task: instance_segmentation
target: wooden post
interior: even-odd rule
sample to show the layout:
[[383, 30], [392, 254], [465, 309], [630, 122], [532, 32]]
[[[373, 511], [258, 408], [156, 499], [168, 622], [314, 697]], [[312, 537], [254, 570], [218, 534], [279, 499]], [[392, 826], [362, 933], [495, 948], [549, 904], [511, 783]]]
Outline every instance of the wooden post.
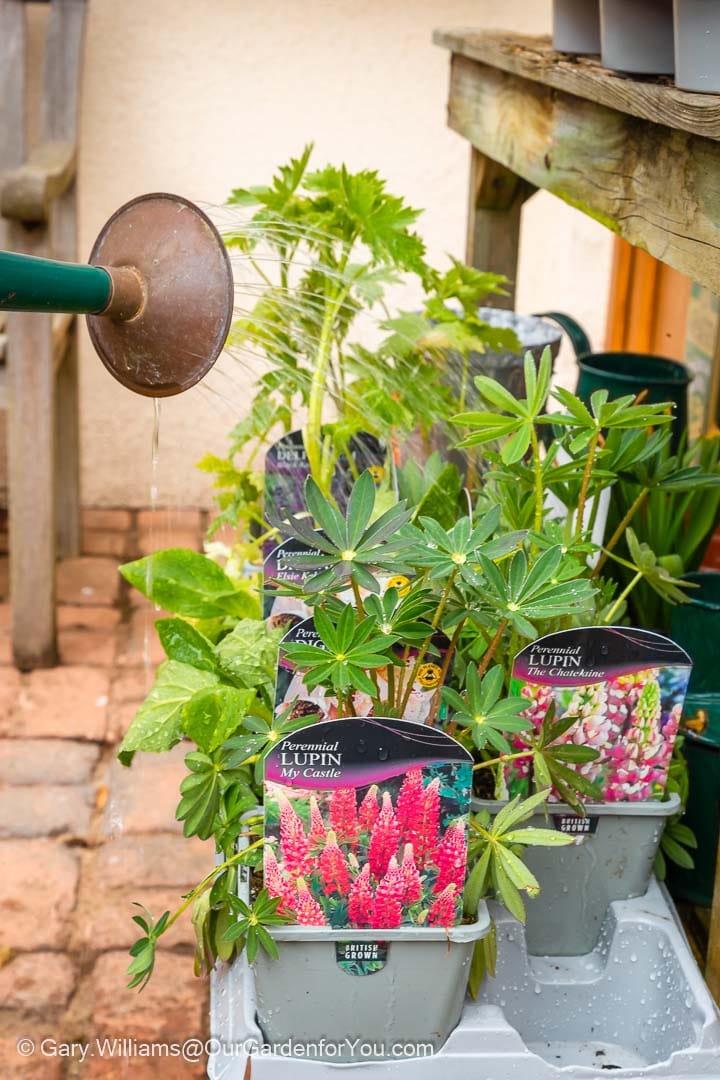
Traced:
[[[23, 669], [56, 664], [55, 597], [56, 528], [59, 552], [67, 556], [79, 551], [79, 445], [77, 391], [77, 357], [74, 320], [35, 313], [9, 313], [7, 323], [8, 452], [10, 512], [10, 582], [14, 660]], [[25, 6], [22, 0], [0, 0], [0, 167], [4, 174], [2, 206], [7, 247], [37, 256], [76, 259], [76, 226], [74, 180], [80, 64], [86, 0], [53, 0], [49, 16], [45, 52], [40, 146], [28, 153], [25, 144]]]
[[[55, 622], [55, 376], [52, 341], [51, 314], [10, 313], [8, 320], [8, 464], [10, 502], [9, 525], [13, 652], [16, 665], [23, 669], [55, 665], [57, 661]], [[14, 250], [45, 258], [48, 254], [47, 231], [43, 226], [28, 227], [12, 222], [8, 228], [10, 246]]]
[[522, 204], [535, 191], [534, 187], [472, 146], [471, 153], [466, 262], [479, 269], [501, 274], [508, 278], [507, 295], [490, 297], [488, 303], [501, 308], [514, 309], [518, 260]]
[[[80, 79], [86, 0], [54, 0], [47, 32], [42, 115], [42, 127], [45, 140], [77, 144]], [[80, 553], [80, 454], [77, 345], [77, 325], [74, 319], [68, 330], [69, 338], [67, 348], [61, 350], [56, 397], [56, 507], [57, 553], [59, 558], [75, 556]], [[73, 262], [77, 257], [76, 184], [70, 186], [52, 205], [50, 246], [54, 257]]]

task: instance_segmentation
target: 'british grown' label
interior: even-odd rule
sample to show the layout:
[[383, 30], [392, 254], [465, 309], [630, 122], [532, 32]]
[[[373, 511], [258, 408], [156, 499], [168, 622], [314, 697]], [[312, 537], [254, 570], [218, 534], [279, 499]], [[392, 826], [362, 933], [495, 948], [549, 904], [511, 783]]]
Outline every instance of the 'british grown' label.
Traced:
[[391, 929], [407, 926], [453, 926], [461, 920], [467, 852], [466, 832], [472, 779], [472, 757], [457, 741], [440, 730], [404, 720], [363, 717], [320, 722], [296, 731], [279, 741], [265, 759], [265, 830], [264, 883], [270, 894], [281, 898], [283, 909], [293, 914], [298, 924], [363, 929]]
[[[618, 627], [588, 627], [552, 633], [531, 643], [517, 655], [514, 662], [512, 691], [528, 699], [527, 715], [539, 731], [550, 705], [554, 706], [556, 720], [576, 718], [557, 742], [591, 747], [599, 753], [595, 760], [579, 765], [569, 765], [597, 786], [600, 802], [635, 801], [662, 798], [693, 661], [686, 652], [665, 636], [641, 629]], [[519, 759], [507, 772], [506, 781], [511, 795], [527, 792], [529, 759]], [[514, 738], [518, 750], [525, 745], [520, 735]]]

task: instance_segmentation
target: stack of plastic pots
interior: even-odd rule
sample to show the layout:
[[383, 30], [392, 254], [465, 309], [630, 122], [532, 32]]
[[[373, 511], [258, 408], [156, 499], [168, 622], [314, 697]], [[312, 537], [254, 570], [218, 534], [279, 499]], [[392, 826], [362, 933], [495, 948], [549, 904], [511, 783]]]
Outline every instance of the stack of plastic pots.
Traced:
[[553, 45], [556, 50], [570, 54], [601, 55], [603, 65], [614, 70], [639, 75], [674, 75], [676, 87], [690, 92], [720, 93], [720, 5], [714, 0], [553, 0]]

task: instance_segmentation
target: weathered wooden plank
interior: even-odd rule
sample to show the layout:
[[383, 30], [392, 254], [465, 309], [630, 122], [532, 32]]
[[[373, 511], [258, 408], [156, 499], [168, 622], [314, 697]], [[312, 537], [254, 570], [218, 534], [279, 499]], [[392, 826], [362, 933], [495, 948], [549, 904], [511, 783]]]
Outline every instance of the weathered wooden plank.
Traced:
[[[53, 0], [46, 41], [42, 114], [42, 127], [44, 138], [77, 145], [82, 62], [86, 9], [86, 0]], [[55, 476], [57, 553], [61, 558], [76, 555], [80, 552], [80, 445], [78, 391], [77, 321], [72, 320], [67, 347], [60, 352], [61, 365], [57, 375], [55, 419], [57, 429], [56, 471]], [[75, 183], [53, 202], [50, 226], [50, 245], [55, 257], [70, 260], [77, 259], [77, 228]]]
[[[26, 29], [24, 5], [21, 0], [0, 0], [0, 176], [4, 171], [19, 167], [24, 162], [25, 148], [25, 57]], [[0, 217], [0, 248], [7, 247], [7, 241], [5, 224]]]
[[26, 162], [18, 168], [6, 173], [0, 183], [0, 213], [6, 218], [30, 224], [40, 224], [49, 221], [51, 203], [67, 192], [74, 182], [76, 167], [76, 153], [74, 144], [66, 141], [48, 141], [33, 149]]
[[468, 263], [475, 267], [504, 275], [508, 280], [507, 295], [491, 297], [487, 302], [499, 308], [514, 309], [522, 205], [535, 189], [512, 172], [472, 147], [471, 153], [466, 258]]
[[720, 139], [720, 95], [693, 93], [676, 89], [671, 79], [664, 77], [638, 79], [604, 68], [597, 58], [568, 56], [554, 51], [549, 38], [525, 36], [499, 32], [487, 32], [461, 28], [436, 30], [433, 41], [456, 53], [522, 77], [595, 102], [651, 122], [713, 139]]
[[[50, 315], [31, 313], [12, 313], [8, 320], [8, 445], [10, 569], [13, 651], [15, 662], [23, 670], [57, 663], [55, 625], [55, 378]], [[11, 249], [43, 257], [48, 254], [47, 231], [42, 228], [32, 230], [10, 222], [8, 230]]]
[[629, 241], [717, 292], [720, 279], [720, 143], [665, 128], [457, 55], [452, 62], [448, 123], [478, 150], [537, 187], [544, 188], [593, 217]]

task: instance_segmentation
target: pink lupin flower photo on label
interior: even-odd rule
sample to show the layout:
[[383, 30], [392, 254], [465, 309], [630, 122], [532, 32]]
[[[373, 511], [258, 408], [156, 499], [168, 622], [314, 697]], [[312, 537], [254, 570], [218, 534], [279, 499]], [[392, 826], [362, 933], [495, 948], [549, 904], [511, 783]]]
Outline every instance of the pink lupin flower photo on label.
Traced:
[[[596, 786], [598, 801], [611, 803], [662, 799], [693, 662], [686, 652], [667, 637], [644, 629], [620, 627], [586, 627], [550, 634], [531, 643], [515, 657], [511, 690], [527, 700], [525, 714], [538, 732], [550, 708], [555, 708], [554, 721], [571, 721], [556, 743], [589, 747], [598, 752], [593, 761], [565, 765]], [[530, 757], [513, 762], [506, 770], [506, 783], [510, 796], [529, 793]], [[517, 751], [528, 745], [519, 734], [511, 739]], [[557, 791], [550, 797], [559, 800]]]
[[356, 717], [316, 723], [293, 732], [277, 742], [265, 759], [265, 836], [264, 883], [270, 894], [280, 899], [283, 909], [304, 925], [326, 925], [336, 928], [392, 930], [408, 926], [454, 926], [461, 921], [467, 854], [467, 829], [473, 762], [466, 749], [440, 729], [398, 719]]

